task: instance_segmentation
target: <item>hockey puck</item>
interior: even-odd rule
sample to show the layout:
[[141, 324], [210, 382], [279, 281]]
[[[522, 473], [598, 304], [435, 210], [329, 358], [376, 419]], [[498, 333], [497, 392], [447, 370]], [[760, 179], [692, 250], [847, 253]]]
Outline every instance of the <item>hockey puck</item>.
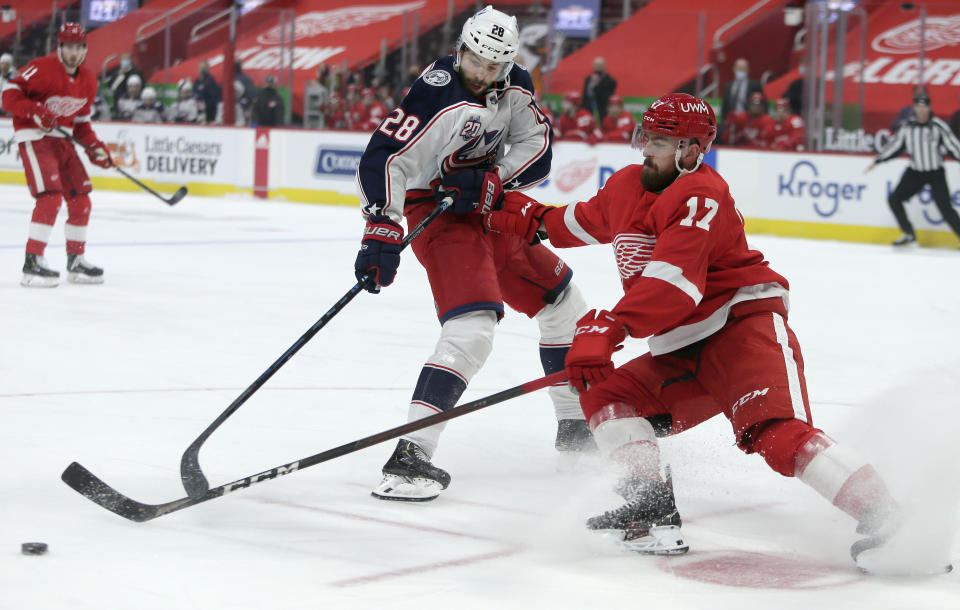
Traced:
[[48, 549], [48, 544], [41, 542], [24, 542], [21, 546], [21, 552], [25, 555], [42, 555], [46, 553]]

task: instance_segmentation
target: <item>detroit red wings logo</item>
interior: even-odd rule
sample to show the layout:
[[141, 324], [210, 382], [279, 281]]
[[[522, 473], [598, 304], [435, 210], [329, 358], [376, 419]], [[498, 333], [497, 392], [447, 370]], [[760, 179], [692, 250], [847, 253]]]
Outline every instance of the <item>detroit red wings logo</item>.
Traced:
[[[294, 40], [309, 38], [322, 34], [361, 27], [374, 23], [391, 19], [407, 12], [422, 8], [427, 3], [423, 0], [398, 4], [365, 5], [324, 11], [314, 11], [296, 17], [294, 28]], [[285, 26], [276, 26], [257, 37], [258, 43], [266, 45], [277, 45], [290, 38]]]
[[596, 158], [581, 160], [576, 160], [556, 170], [554, 174], [554, 179], [558, 188], [562, 192], [570, 192], [586, 182], [594, 173], [596, 168], [597, 162]]
[[58, 116], [69, 117], [75, 114], [83, 108], [87, 100], [83, 98], [70, 97], [66, 96], [52, 96], [44, 102], [46, 108]]
[[642, 234], [620, 234], [615, 237], [613, 244], [620, 277], [624, 280], [640, 276], [650, 260], [656, 241], [655, 236]]
[[960, 43], [960, 13], [949, 16], [929, 16], [923, 25], [919, 20], [913, 20], [888, 30], [876, 36], [871, 45], [875, 51], [894, 54], [913, 54], [919, 52], [921, 39], [925, 42], [924, 48], [928, 51]]

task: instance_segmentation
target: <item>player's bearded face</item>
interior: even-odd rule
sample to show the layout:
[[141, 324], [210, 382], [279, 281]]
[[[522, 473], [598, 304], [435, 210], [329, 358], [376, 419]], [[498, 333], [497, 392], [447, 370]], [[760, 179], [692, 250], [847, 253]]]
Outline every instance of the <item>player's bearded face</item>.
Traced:
[[83, 62], [87, 49], [85, 44], [67, 43], [60, 46], [59, 51], [61, 61], [67, 69], [71, 70], [77, 68]]
[[473, 94], [479, 96], [486, 92], [496, 81], [503, 67], [503, 64], [485, 59], [464, 48], [461, 56], [459, 74], [462, 84]]
[[679, 143], [677, 139], [643, 132], [636, 140], [634, 146], [640, 148], [644, 157], [644, 162], [641, 174], [641, 183], [646, 190], [657, 192], [661, 191], [671, 184], [679, 175], [679, 171], [676, 167], [675, 160], [675, 155]]

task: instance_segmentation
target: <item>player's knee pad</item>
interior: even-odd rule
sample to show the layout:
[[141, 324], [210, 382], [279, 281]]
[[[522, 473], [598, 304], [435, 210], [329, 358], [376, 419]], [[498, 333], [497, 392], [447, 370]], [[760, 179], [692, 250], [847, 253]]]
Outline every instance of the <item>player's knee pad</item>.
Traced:
[[795, 419], [784, 419], [761, 422], [750, 428], [739, 443], [740, 448], [747, 453], [758, 452], [773, 470], [787, 477], [797, 476], [797, 461], [802, 449], [810, 440], [818, 435], [826, 436], [820, 430], [801, 420]]
[[575, 284], [571, 281], [554, 302], [545, 306], [536, 316], [540, 329], [541, 343], [560, 344], [569, 344], [572, 340], [576, 328], [576, 324], [586, 311], [586, 301]]
[[88, 224], [91, 208], [91, 202], [86, 193], [67, 196], [67, 202], [68, 216], [67, 223], [77, 226], [85, 226]]
[[471, 312], [452, 318], [444, 323], [435, 350], [428, 363], [451, 369], [468, 381], [478, 371], [492, 351], [494, 331], [497, 321], [497, 314], [493, 311], [484, 310]]

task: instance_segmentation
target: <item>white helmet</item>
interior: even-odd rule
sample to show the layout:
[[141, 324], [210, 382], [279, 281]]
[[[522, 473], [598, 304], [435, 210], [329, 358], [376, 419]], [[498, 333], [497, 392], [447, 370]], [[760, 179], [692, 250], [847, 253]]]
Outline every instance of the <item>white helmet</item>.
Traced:
[[516, 18], [499, 11], [488, 5], [467, 20], [463, 27], [458, 45], [457, 60], [458, 66], [461, 52], [464, 46], [477, 55], [487, 60], [503, 63], [504, 67], [497, 80], [503, 79], [510, 71], [520, 48], [519, 31]]
[[154, 100], [157, 96], [156, 90], [152, 87], [148, 86], [142, 90], [141, 97], [144, 99], [148, 99], [153, 98]]

